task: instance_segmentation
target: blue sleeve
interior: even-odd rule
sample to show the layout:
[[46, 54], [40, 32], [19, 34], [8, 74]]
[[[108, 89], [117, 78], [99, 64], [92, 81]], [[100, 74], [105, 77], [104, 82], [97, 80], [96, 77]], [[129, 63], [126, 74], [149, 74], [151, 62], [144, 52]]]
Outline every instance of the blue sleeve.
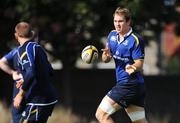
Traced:
[[34, 78], [36, 73], [35, 72], [35, 45], [29, 45], [26, 49], [26, 51], [22, 54], [26, 54], [21, 58], [21, 61], [24, 61], [23, 65], [22, 65], [25, 72], [24, 76], [23, 74], [24, 82], [22, 86], [22, 88], [24, 91], [28, 90], [31, 85], [33, 81], [33, 77]]
[[17, 48], [14, 49], [10, 51], [10, 52], [5, 55], [4, 54], [4, 58], [7, 58], [5, 59], [9, 62], [13, 60], [13, 58], [17, 51]]
[[46, 73], [47, 72], [48, 77], [49, 75], [53, 75], [53, 69], [49, 61], [48, 60], [47, 55], [44, 49], [39, 45], [36, 47], [36, 61], [39, 61], [38, 64], [37, 62], [36, 65], [39, 64], [39, 62], [41, 63], [41, 65], [38, 65], [38, 69], [42, 71], [47, 71], [43, 73]]
[[132, 53], [132, 58], [135, 60], [140, 59], [144, 59], [145, 54], [144, 51], [144, 41], [140, 38], [136, 38], [136, 41], [134, 43]]

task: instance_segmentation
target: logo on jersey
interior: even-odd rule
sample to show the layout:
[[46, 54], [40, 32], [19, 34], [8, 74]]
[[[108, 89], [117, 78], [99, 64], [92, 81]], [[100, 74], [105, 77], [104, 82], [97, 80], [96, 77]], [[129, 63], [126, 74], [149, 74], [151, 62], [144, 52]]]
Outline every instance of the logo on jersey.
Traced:
[[114, 54], [119, 55], [119, 51], [115, 51], [117, 52]]
[[27, 60], [23, 60], [22, 63], [23, 65], [27, 63], [29, 63], [29, 61]]
[[26, 116], [26, 112], [24, 111], [23, 110], [22, 116], [25, 117]]
[[116, 36], [111, 36], [110, 41], [116, 41]]
[[123, 45], [127, 46], [128, 44], [128, 40], [125, 40], [123, 43]]

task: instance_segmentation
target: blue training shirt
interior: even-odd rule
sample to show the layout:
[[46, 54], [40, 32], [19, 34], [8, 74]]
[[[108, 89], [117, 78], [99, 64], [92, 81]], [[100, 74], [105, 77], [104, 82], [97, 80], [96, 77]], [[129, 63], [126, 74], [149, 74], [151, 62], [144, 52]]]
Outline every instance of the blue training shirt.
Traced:
[[139, 83], [144, 83], [143, 74], [142, 76], [141, 72], [137, 72], [130, 75], [125, 71], [125, 69], [126, 65], [131, 64], [133, 64], [135, 60], [140, 59], [144, 59], [144, 43], [141, 37], [138, 35], [132, 32], [132, 29], [130, 29], [130, 31], [125, 35], [124, 39], [120, 39], [119, 34], [118, 32], [114, 30], [109, 33], [107, 40], [107, 46], [109, 47], [112, 54], [112, 56], [115, 62], [116, 72], [116, 76], [117, 82], [122, 83], [134, 82]]
[[8, 62], [11, 67], [16, 70], [17, 69], [19, 68], [17, 67], [18, 65], [17, 66], [18, 62], [14, 59], [17, 59], [18, 55], [17, 54], [18, 48], [15, 48], [13, 49], [3, 57], [8, 61]]
[[22, 87], [23, 90], [26, 91], [25, 96], [25, 100], [29, 103], [49, 103], [56, 100], [57, 99], [54, 87], [52, 85], [50, 78], [51, 75], [53, 70], [47, 58], [47, 56], [43, 48], [35, 42], [33, 41], [28, 41], [18, 48], [18, 57], [17, 61], [19, 62], [19, 67], [23, 76], [24, 80]]
[[[12, 50], [3, 57], [8, 61], [8, 63], [11, 67], [13, 69], [19, 71], [17, 59], [18, 57], [18, 53], [17, 55], [18, 48], [15, 48]], [[14, 98], [17, 94], [19, 91], [18, 87], [17, 89], [16, 87], [16, 83], [14, 82], [13, 97]]]

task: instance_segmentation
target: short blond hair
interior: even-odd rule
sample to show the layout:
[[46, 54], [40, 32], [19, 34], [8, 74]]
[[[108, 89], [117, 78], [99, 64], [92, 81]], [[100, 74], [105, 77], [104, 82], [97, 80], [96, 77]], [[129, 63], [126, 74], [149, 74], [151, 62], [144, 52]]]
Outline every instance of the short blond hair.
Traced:
[[15, 28], [15, 32], [19, 35], [18, 36], [26, 38], [28, 38], [32, 37], [32, 30], [30, 25], [28, 24], [30, 23], [25, 22], [21, 22], [17, 24]]
[[120, 15], [124, 15], [126, 22], [130, 20], [131, 20], [131, 14], [129, 10], [130, 9], [119, 7], [115, 10], [115, 11], [113, 15], [114, 17], [115, 14]]

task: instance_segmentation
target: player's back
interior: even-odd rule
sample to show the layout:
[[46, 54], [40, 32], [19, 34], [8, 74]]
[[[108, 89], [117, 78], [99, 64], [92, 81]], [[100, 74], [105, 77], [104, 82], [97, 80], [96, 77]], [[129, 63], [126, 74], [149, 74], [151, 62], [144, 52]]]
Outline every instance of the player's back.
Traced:
[[46, 103], [54, 101], [56, 99], [55, 90], [52, 85], [51, 80], [50, 82], [50, 77], [52, 73], [52, 68], [49, 62], [48, 61], [47, 56], [44, 50], [41, 46], [36, 43], [32, 41], [26, 41], [18, 50], [19, 58], [21, 71], [23, 75], [24, 79], [23, 87], [22, 85], [23, 90], [27, 91], [26, 94], [26, 99], [28, 102], [35, 103]]

